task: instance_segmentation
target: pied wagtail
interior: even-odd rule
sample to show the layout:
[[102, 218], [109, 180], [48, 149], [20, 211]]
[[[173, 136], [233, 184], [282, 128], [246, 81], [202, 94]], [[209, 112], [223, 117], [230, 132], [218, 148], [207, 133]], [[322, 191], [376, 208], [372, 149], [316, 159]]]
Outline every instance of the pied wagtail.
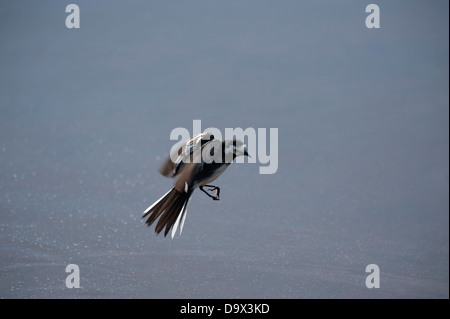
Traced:
[[[182, 145], [178, 150], [178, 155], [172, 154], [159, 170], [162, 175], [169, 177], [176, 177], [175, 186], [144, 211], [143, 218], [148, 217], [146, 221], [147, 226], [150, 226], [158, 219], [156, 224], [155, 231], [158, 235], [164, 228], [164, 238], [172, 228], [171, 237], [173, 238], [180, 223], [180, 236], [182, 231], [187, 212], [187, 208], [190, 197], [197, 187], [214, 200], [219, 200], [220, 188], [210, 184], [221, 175], [236, 157], [241, 156], [249, 156], [246, 146], [242, 141], [235, 139], [222, 141], [216, 140], [212, 134], [208, 132], [204, 132], [195, 136]], [[209, 187], [208, 191], [216, 191], [216, 197], [208, 193], [203, 187]]]

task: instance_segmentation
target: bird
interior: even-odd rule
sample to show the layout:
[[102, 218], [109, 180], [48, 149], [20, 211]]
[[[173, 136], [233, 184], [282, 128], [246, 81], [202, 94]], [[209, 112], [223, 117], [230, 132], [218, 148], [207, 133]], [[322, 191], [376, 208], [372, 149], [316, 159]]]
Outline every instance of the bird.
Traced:
[[[198, 188], [214, 200], [219, 200], [220, 187], [209, 184], [221, 176], [235, 158], [239, 156], [246, 156], [251, 157], [248, 153], [247, 146], [240, 140], [235, 138], [224, 140], [215, 139], [213, 134], [205, 132], [195, 136], [182, 145], [178, 150], [176, 154], [171, 154], [170, 158], [162, 165], [159, 171], [162, 175], [169, 177], [176, 178], [174, 187], [146, 209], [143, 213], [142, 218], [147, 218], [145, 222], [149, 228], [156, 221], [155, 231], [157, 235], [164, 230], [164, 236], [165, 238], [171, 229], [171, 238], [173, 239], [179, 226], [181, 235], [186, 217], [188, 204], [194, 191]], [[215, 197], [206, 191], [215, 191]]]

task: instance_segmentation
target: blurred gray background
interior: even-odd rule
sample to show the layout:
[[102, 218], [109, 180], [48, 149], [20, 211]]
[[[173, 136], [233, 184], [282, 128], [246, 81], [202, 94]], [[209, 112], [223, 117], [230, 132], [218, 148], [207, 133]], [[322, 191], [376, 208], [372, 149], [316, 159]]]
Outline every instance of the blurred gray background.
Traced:
[[[81, 29], [65, 28], [67, 1], [0, 1], [0, 298], [449, 298], [449, 84], [448, 1], [376, 1], [381, 11], [381, 29], [367, 29], [365, 7], [372, 2], [356, 1], [74, 1], [81, 10]], [[141, 212], [172, 187], [173, 182], [156, 172], [173, 144], [168, 135], [176, 126], [192, 130], [192, 120], [201, 119], [203, 127], [279, 128], [279, 169], [275, 175], [260, 175], [256, 163], [233, 164], [216, 183], [222, 188], [221, 201], [213, 201], [197, 191], [192, 198], [182, 236], [173, 240], [158, 236], [141, 221]], [[73, 263], [80, 267], [81, 289], [66, 289], [65, 265]], [[368, 289], [365, 285], [367, 264], [380, 266], [380, 289]]]

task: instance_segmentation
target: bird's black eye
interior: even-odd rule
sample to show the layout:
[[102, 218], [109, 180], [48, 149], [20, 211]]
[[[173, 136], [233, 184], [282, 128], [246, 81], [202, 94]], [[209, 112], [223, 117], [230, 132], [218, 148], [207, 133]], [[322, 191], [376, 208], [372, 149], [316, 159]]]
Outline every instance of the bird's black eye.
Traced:
[[211, 135], [210, 137], [210, 141], [212, 141], [214, 139], [214, 135]]

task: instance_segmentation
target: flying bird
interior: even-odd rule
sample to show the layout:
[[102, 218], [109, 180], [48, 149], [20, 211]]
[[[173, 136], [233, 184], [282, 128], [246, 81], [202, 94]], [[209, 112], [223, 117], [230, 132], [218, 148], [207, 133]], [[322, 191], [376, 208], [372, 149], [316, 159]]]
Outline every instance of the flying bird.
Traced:
[[[237, 139], [224, 140], [222, 141], [214, 139], [214, 135], [208, 132], [204, 132], [195, 136], [182, 145], [178, 150], [176, 154], [172, 154], [159, 170], [162, 175], [170, 177], [176, 178], [175, 186], [144, 211], [142, 218], [147, 218], [146, 223], [149, 227], [157, 220], [155, 231], [158, 234], [164, 230], [164, 237], [171, 231], [172, 239], [180, 225], [180, 235], [181, 235], [186, 217], [188, 204], [193, 191], [198, 188], [214, 200], [219, 200], [220, 188], [210, 184], [220, 176], [228, 167], [235, 158], [239, 156], [249, 156], [246, 145], [241, 141]], [[207, 191], [216, 191], [215, 196], [211, 195]]]

